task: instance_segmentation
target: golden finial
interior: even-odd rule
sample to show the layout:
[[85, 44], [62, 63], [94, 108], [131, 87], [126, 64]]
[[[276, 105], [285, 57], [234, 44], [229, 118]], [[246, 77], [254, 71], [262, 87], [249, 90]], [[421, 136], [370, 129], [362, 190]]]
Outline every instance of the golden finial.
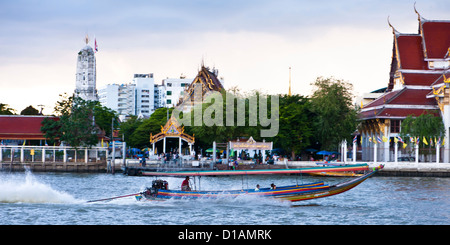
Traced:
[[421, 19], [420, 15], [416, 8], [416, 2], [414, 2], [414, 9], [415, 13], [419, 16], [418, 17], [419, 22]]
[[86, 33], [85, 39], [86, 45], [89, 43], [89, 38], [87, 34]]
[[392, 29], [393, 30], [393, 34], [396, 34], [398, 32], [392, 25], [389, 20], [389, 15], [387, 18], [388, 24]]
[[289, 88], [288, 95], [291, 96], [291, 67], [289, 67]]

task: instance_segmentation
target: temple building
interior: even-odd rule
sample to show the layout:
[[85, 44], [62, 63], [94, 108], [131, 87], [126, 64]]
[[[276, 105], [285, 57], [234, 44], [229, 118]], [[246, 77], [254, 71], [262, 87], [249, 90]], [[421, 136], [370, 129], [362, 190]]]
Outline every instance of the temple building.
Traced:
[[88, 45], [90, 37], [86, 36], [85, 41], [87, 45], [78, 52], [77, 62], [76, 79], [76, 89], [75, 87], [74, 95], [81, 98], [85, 100], [98, 101], [98, 98], [96, 86], [96, 62], [95, 55], [94, 51], [92, 47]]
[[188, 143], [189, 151], [188, 155], [192, 154], [192, 148], [195, 142], [195, 137], [184, 133], [184, 127], [179, 124], [175, 117], [172, 116], [166, 123], [164, 127], [161, 124], [161, 132], [154, 135], [150, 133], [150, 142], [152, 145], [152, 154], [156, 153], [155, 148], [155, 144], [161, 140], [163, 140], [163, 148], [162, 152], [166, 154], [166, 138], [177, 138], [179, 141], [179, 145], [177, 149], [180, 156], [182, 153], [183, 144], [182, 140]]
[[[209, 93], [214, 91], [221, 92], [224, 88], [222, 82], [218, 77], [218, 70], [214, 68], [211, 70], [207, 67], [202, 64], [201, 68], [197, 75], [189, 86], [184, 90], [184, 96], [180, 98], [176, 106], [183, 109], [180, 109], [185, 112], [190, 111], [193, 106], [203, 103], [203, 99], [207, 97]], [[195, 90], [197, 88], [202, 90], [198, 92], [198, 95], [196, 95]]]
[[11, 115], [0, 115], [0, 139], [1, 145], [16, 145], [23, 144], [25, 141], [27, 145], [32, 141], [40, 141], [44, 142], [46, 139], [43, 132], [41, 130], [42, 125], [42, 121], [47, 118], [58, 120], [58, 118], [51, 116]]
[[[394, 153], [394, 137], [399, 135], [402, 121], [409, 115], [418, 116], [425, 113], [435, 114], [442, 117], [446, 130], [445, 146], [441, 155], [444, 162], [449, 162], [450, 92], [449, 94], [450, 73], [449, 69], [450, 65], [450, 20], [429, 20], [422, 17], [416, 10], [418, 17], [418, 33], [411, 34], [398, 32], [389, 22], [393, 32], [393, 47], [389, 81], [385, 93], [362, 107], [359, 116], [362, 123], [358, 131], [361, 135], [362, 161], [373, 161], [375, 157], [379, 161], [396, 161]], [[400, 154], [409, 155], [408, 150], [399, 147]]]

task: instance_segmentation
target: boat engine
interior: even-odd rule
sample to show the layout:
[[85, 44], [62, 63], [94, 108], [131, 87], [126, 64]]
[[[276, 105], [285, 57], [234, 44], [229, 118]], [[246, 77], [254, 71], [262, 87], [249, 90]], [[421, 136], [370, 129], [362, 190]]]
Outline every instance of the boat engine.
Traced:
[[167, 190], [168, 188], [168, 182], [164, 180], [157, 179], [152, 181], [152, 186], [150, 187], [146, 187], [145, 191], [143, 193], [144, 196], [149, 197], [155, 196], [158, 194], [158, 190], [162, 189], [163, 190]]
[[168, 188], [168, 182], [164, 180], [156, 179], [158, 180], [153, 180], [152, 183], [152, 189], [160, 189], [167, 190]]

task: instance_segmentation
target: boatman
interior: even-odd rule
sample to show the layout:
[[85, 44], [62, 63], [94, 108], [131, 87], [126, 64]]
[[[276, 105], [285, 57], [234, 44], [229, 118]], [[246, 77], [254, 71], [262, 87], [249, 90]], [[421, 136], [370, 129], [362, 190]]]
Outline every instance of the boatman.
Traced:
[[191, 191], [191, 189], [189, 183], [189, 177], [188, 175], [182, 183], [181, 188], [182, 191]]

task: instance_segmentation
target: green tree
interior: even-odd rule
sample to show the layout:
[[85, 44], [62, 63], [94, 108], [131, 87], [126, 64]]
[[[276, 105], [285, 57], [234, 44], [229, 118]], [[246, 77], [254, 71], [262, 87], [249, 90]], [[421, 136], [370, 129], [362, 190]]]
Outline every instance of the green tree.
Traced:
[[139, 126], [143, 123], [143, 119], [139, 118], [138, 117], [134, 115], [130, 115], [128, 120], [125, 121], [120, 123], [120, 134], [122, 134], [124, 138], [124, 141], [128, 144], [126, 145], [134, 147], [133, 143], [132, 145], [133, 139], [132, 135]]
[[38, 115], [40, 114], [39, 111], [32, 106], [31, 105], [27, 107], [21, 111], [20, 115]]
[[400, 133], [401, 137], [419, 137], [420, 141], [424, 137], [427, 139], [437, 137], [445, 137], [445, 127], [442, 121], [442, 118], [438, 116], [434, 116], [433, 114], [424, 113], [418, 117], [414, 117], [413, 115], [409, 115], [406, 119], [402, 121], [401, 126], [401, 131]]
[[[263, 94], [258, 91], [253, 91], [242, 96], [237, 89], [227, 92], [224, 91], [215, 98], [203, 100], [205, 102], [196, 106], [201, 108], [203, 118], [201, 126], [195, 125], [194, 115], [196, 110], [192, 108], [191, 112], [186, 114], [186, 117], [191, 119], [190, 126], [186, 126], [186, 134], [195, 135], [196, 145], [200, 145], [200, 147], [207, 148], [211, 147], [213, 141], [220, 142], [227, 142], [242, 137], [248, 137], [252, 136], [257, 142], [262, 140], [260, 133], [263, 128], [258, 122], [259, 100], [259, 96], [268, 96], [268, 107], [270, 108], [270, 96]], [[214, 124], [210, 125], [204, 120], [205, 116], [213, 118]], [[232, 110], [228, 111], [230, 115], [227, 115], [227, 104], [231, 105]], [[227, 123], [227, 117], [233, 117], [232, 123]], [[255, 108], [250, 109], [250, 103], [254, 103]], [[269, 119], [271, 116], [268, 109]], [[244, 108], [239, 108], [241, 104]]]
[[312, 122], [313, 114], [310, 110], [311, 105], [310, 104], [309, 99], [299, 95], [287, 96], [289, 95], [280, 95], [280, 127], [278, 135], [273, 140], [275, 145], [291, 153], [291, 157], [294, 158], [296, 153], [300, 153], [304, 148], [310, 145], [311, 141], [311, 136], [313, 135]]
[[[165, 125], [167, 121], [167, 113], [170, 117], [170, 114], [173, 108], [168, 109], [166, 108], [160, 108], [154, 111], [150, 117], [150, 118], [143, 120], [131, 135], [127, 144], [134, 147], [138, 148], [142, 148], [150, 146], [150, 132], [154, 135], [161, 132], [161, 126]], [[169, 110], [169, 113], [166, 112]]]
[[111, 110], [105, 107], [103, 107], [96, 101], [86, 101], [78, 97], [69, 96], [66, 94], [60, 95], [61, 100], [57, 102], [54, 110], [58, 117], [57, 119], [47, 118], [43, 120], [41, 130], [47, 139], [52, 143], [57, 139], [65, 142], [74, 147], [85, 146], [92, 146], [98, 143], [98, 135], [103, 131], [111, 133], [111, 121], [118, 121], [116, 114]]
[[313, 95], [311, 97], [311, 110], [316, 116], [313, 123], [315, 129], [314, 136], [322, 145], [322, 149], [332, 150], [333, 149], [337, 149], [340, 142], [346, 138], [349, 143], [351, 140], [351, 135], [357, 127], [357, 110], [352, 104], [353, 93], [352, 93], [353, 85], [347, 82], [333, 78], [334, 77], [328, 78], [318, 77], [312, 85], [315, 87]]
[[90, 106], [94, 112], [95, 124], [102, 130], [103, 130], [106, 136], [110, 137], [112, 132], [111, 133], [112, 128], [117, 129], [120, 123], [118, 117], [117, 113], [113, 110], [103, 106], [98, 101], [92, 102], [94, 101], [90, 101], [91, 105]]
[[14, 115], [14, 112], [15, 110], [11, 108], [9, 108], [9, 105], [1, 103], [0, 104], [0, 115]]
[[62, 132], [61, 140], [76, 148], [80, 146], [86, 146], [90, 147], [98, 143], [98, 134], [100, 133], [98, 127], [96, 127], [93, 117], [93, 110], [94, 104], [90, 101], [85, 101], [78, 97], [73, 98], [74, 103], [71, 109], [71, 114], [65, 114], [61, 116], [59, 121], [61, 125], [60, 129]]

